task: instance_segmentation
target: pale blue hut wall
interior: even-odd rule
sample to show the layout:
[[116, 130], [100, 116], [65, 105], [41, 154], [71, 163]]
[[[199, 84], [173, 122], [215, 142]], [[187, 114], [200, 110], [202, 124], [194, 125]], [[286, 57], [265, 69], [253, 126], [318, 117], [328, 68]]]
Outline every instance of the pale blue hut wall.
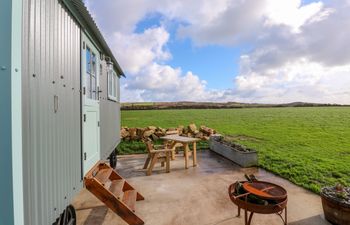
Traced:
[[22, 8], [22, 0], [2, 0], [0, 3], [0, 28], [1, 32], [0, 39], [0, 131], [0, 177], [1, 181], [0, 192], [0, 225], [12, 225], [10, 224], [20, 225], [24, 224], [23, 217], [23, 192], [22, 159], [22, 133], [21, 120], [22, 116], [21, 111], [21, 30]]
[[[25, 220], [27, 225], [43, 225], [52, 224], [56, 219], [71, 202], [76, 193], [82, 188], [81, 159], [81, 150], [80, 71], [80, 37], [81, 31], [80, 26], [61, 2], [57, 0], [28, 0], [23, 2], [23, 39], [22, 45], [23, 51], [22, 62], [23, 68], [23, 144], [24, 195]], [[55, 97], [58, 104], [55, 112]]]
[[100, 94], [100, 111], [101, 143], [101, 159], [106, 159], [116, 147], [120, 142], [120, 125], [121, 119], [120, 108], [119, 77], [117, 78], [118, 80], [117, 89], [118, 87], [117, 96], [117, 100], [112, 100], [108, 99], [108, 80], [107, 71], [108, 69], [106, 61], [103, 61], [103, 69], [102, 74], [100, 78], [100, 88], [102, 92]]

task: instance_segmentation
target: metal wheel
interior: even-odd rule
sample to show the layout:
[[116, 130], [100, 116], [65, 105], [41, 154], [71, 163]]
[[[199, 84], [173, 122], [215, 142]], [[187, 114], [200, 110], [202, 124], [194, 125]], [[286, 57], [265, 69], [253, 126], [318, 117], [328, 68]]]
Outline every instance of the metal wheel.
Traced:
[[54, 224], [55, 225], [76, 225], [76, 213], [74, 207], [71, 205], [69, 205], [60, 216], [56, 221]]
[[109, 161], [110, 165], [113, 169], [115, 169], [117, 165], [117, 156], [115, 151], [113, 151], [109, 157]]
[[67, 222], [64, 224], [69, 225], [76, 225], [76, 213], [74, 207], [71, 205], [70, 205], [66, 208], [65, 212], [66, 216], [65, 221]]

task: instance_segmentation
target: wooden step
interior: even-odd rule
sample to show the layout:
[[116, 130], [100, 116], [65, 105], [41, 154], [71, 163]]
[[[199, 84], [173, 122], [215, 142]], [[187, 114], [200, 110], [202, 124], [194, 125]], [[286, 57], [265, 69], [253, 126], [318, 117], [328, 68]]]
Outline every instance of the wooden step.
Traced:
[[116, 196], [119, 200], [123, 192], [123, 188], [125, 181], [124, 179], [119, 179], [111, 181], [111, 184], [109, 188], [109, 191], [113, 193], [115, 197]]
[[108, 181], [110, 176], [113, 171], [113, 169], [111, 168], [106, 168], [99, 170], [95, 177], [95, 179], [96, 179], [102, 184], [104, 184]]
[[137, 191], [133, 190], [127, 190], [129, 191], [125, 191], [123, 197], [122, 201], [134, 212], [135, 212], [135, 202], [136, 204]]
[[101, 161], [94, 166], [84, 177], [84, 183], [86, 188], [100, 200], [109, 208], [123, 219], [130, 225], [144, 225], [144, 221], [140, 218], [139, 218], [135, 212], [135, 205], [136, 201], [144, 200], [144, 197], [138, 192], [124, 179], [114, 170], [107, 164]]
[[104, 185], [103, 183], [103, 185], [105, 189], [109, 189], [112, 184], [112, 179], [111, 181], [110, 179], [106, 181]]

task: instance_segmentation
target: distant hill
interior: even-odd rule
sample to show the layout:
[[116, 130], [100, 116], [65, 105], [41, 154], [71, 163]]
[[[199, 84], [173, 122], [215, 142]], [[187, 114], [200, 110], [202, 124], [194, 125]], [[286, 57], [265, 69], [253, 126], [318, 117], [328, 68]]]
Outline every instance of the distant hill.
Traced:
[[300, 102], [296, 102], [281, 104], [268, 104], [250, 103], [228, 102], [223, 103], [217, 102], [196, 102], [183, 101], [179, 102], [144, 102], [126, 103], [122, 103], [121, 110], [150, 110], [155, 109], [153, 110], [166, 109], [217, 109], [240, 108], [256, 108], [279, 107], [320, 107], [341, 106], [345, 106], [347, 105], [331, 104], [312, 103]]

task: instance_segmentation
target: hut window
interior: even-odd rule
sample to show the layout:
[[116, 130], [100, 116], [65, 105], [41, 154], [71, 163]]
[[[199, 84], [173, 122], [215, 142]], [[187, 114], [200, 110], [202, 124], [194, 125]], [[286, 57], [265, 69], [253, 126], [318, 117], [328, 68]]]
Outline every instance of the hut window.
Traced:
[[110, 68], [108, 72], [108, 97], [110, 100], [117, 101], [118, 99], [117, 93], [118, 91], [118, 84], [117, 86], [118, 77], [113, 68]]
[[97, 100], [98, 93], [97, 92], [97, 64], [96, 53], [95, 55], [87, 45], [86, 56], [86, 85], [87, 97], [94, 100]]

